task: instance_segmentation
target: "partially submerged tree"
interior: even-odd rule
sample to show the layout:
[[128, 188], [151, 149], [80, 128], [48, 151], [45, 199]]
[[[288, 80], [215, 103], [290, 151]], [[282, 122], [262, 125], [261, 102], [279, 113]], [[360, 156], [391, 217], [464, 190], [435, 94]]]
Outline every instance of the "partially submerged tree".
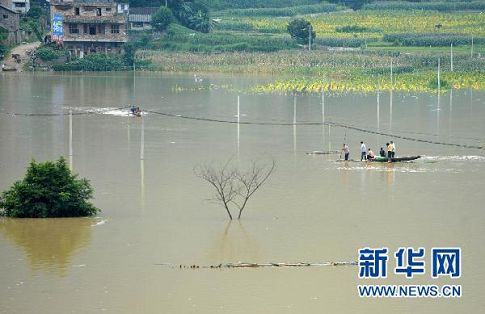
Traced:
[[220, 168], [216, 168], [212, 166], [204, 165], [197, 167], [194, 170], [197, 176], [209, 183], [216, 191], [214, 199], [223, 205], [231, 221], [233, 218], [230, 208], [235, 206], [238, 211], [237, 219], [240, 219], [243, 211], [251, 197], [268, 179], [275, 170], [276, 164], [274, 160], [268, 165], [262, 165], [255, 161], [251, 161], [250, 165], [246, 171], [241, 170], [232, 164], [231, 159]]
[[93, 190], [87, 179], [78, 179], [67, 166], [65, 159], [62, 157], [54, 162], [50, 161], [42, 163], [32, 161], [28, 167], [25, 179], [15, 182], [9, 190], [3, 192], [0, 197], [0, 208], [3, 209], [3, 214], [8, 217], [29, 218], [66, 217], [77, 217], [94, 215], [100, 210], [87, 201], [92, 198]]

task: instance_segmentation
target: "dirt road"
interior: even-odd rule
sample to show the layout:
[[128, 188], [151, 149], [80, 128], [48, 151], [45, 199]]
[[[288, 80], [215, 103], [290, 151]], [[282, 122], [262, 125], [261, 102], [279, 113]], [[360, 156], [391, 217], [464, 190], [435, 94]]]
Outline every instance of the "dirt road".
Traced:
[[[22, 44], [14, 48], [13, 49], [10, 53], [8, 57], [3, 60], [3, 64], [5, 64], [5, 68], [14, 68], [18, 70], [16, 71], [22, 72], [23, 70], [24, 65], [30, 61], [30, 57], [27, 53], [28, 51], [32, 51], [36, 48], [40, 46], [41, 42], [36, 42], [32, 43]], [[19, 55], [20, 60], [19, 64], [13, 57], [12, 59], [12, 55]]]

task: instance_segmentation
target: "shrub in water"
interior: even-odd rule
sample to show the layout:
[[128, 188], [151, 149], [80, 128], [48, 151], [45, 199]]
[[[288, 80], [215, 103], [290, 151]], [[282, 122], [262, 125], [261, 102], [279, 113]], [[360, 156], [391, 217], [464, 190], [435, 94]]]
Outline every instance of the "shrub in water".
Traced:
[[24, 179], [16, 182], [13, 185], [9, 190], [3, 192], [0, 198], [0, 208], [3, 208], [3, 214], [8, 217], [29, 218], [66, 217], [77, 217], [94, 215], [100, 210], [87, 201], [92, 198], [93, 190], [86, 178], [78, 179], [77, 175], [72, 174], [66, 163], [65, 159], [61, 157], [60, 159], [54, 162], [49, 161], [44, 163], [31, 162]]

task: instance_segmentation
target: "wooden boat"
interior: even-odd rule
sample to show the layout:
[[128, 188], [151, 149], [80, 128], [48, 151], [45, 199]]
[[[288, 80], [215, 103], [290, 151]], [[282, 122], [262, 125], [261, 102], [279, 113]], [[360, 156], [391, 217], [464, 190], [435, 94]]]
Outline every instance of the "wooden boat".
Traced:
[[6, 67], [2, 67], [2, 71], [8, 72], [11, 71], [16, 71], [18, 70], [14, 67], [10, 67], [4, 66]]
[[[383, 157], [377, 156], [374, 159], [370, 160], [363, 160], [363, 161], [351, 159], [346, 161], [347, 160], [341, 159], [337, 160], [337, 162], [380, 162], [385, 163], [383, 162], [388, 162], [388, 158], [387, 157]], [[396, 157], [391, 159], [391, 162], [406, 162], [415, 160], [420, 158], [421, 156], [417, 155], [419, 156], [412, 156]]]
[[[401, 162], [412, 161], [420, 158], [421, 156], [417, 155], [419, 156], [409, 156], [397, 157], [391, 158], [391, 162]], [[373, 159], [367, 161], [371, 162], [388, 162], [388, 158], [386, 157], [377, 156]]]

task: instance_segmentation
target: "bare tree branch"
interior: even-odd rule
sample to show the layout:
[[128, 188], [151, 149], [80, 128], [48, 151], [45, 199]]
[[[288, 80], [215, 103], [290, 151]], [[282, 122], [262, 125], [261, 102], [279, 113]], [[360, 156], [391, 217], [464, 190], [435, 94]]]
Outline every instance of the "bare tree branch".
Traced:
[[276, 168], [276, 163], [273, 159], [271, 166], [259, 166], [257, 162], [251, 161], [250, 167], [246, 172], [242, 172], [237, 168], [232, 165], [232, 159], [229, 159], [221, 169], [217, 170], [212, 166], [204, 165], [194, 168], [195, 175], [208, 182], [216, 191], [214, 199], [223, 205], [230, 219], [233, 219], [229, 205], [232, 204], [239, 210], [238, 219], [240, 219], [243, 211], [249, 199], [267, 180]]
[[242, 213], [249, 199], [267, 180], [276, 168], [276, 163], [273, 159], [271, 166], [267, 167], [259, 167], [255, 161], [251, 161], [251, 166], [247, 172], [242, 174], [238, 173], [237, 179], [242, 187], [241, 191], [238, 195], [243, 199], [241, 206], [237, 205], [239, 209], [238, 219], [240, 219]]

